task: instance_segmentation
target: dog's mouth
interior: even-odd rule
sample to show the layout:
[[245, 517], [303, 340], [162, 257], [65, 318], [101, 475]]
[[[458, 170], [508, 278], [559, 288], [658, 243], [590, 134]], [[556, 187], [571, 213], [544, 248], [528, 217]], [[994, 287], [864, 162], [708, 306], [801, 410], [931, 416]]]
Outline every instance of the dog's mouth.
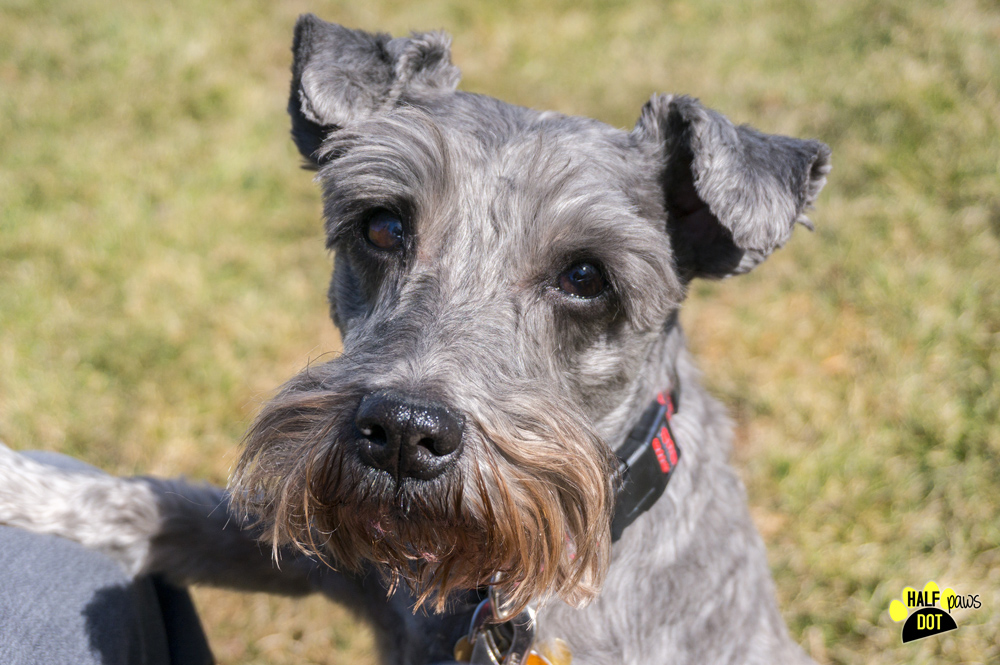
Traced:
[[[502, 592], [514, 608], [555, 593], [571, 603], [582, 604], [596, 595], [610, 559], [610, 519], [613, 506], [615, 461], [607, 448], [570, 404], [546, 404], [528, 414], [514, 402], [506, 408], [492, 404], [462, 411], [463, 433], [460, 445], [446, 436], [457, 420], [426, 421], [416, 433], [405, 428], [378, 437], [372, 424], [357, 415], [369, 392], [349, 379], [351, 374], [336, 361], [297, 375], [263, 411], [249, 432], [231, 484], [234, 504], [260, 523], [265, 539], [277, 546], [292, 545], [321, 556], [336, 568], [359, 571], [373, 564], [392, 581], [409, 584], [420, 602], [431, 600], [441, 610], [453, 592], [479, 588], [502, 572]], [[425, 400], [406, 407], [425, 420], [438, 408]], [[414, 465], [405, 455], [432, 455], [432, 465]], [[408, 453], [400, 442], [408, 436], [417, 443]], [[364, 446], [389, 446], [373, 451]]]

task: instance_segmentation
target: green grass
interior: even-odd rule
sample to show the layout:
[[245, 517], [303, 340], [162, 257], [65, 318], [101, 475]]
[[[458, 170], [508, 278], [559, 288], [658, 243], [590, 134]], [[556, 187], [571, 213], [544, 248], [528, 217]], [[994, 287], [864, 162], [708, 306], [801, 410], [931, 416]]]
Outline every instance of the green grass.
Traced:
[[[414, 27], [451, 31], [465, 89], [630, 126], [653, 91], [689, 92], [735, 119], [769, 131], [821, 138], [833, 147], [834, 171], [815, 211], [816, 234], [798, 233], [789, 246], [748, 277], [695, 287], [683, 317], [711, 388], [728, 404], [739, 426], [734, 456], [747, 485], [755, 517], [767, 541], [785, 617], [797, 639], [822, 663], [997, 662], [1000, 658], [1000, 92], [1000, 6], [990, 0], [793, 2], [789, 0], [673, 2], [430, 2], [134, 3], [1, 0], [0, 13], [0, 437], [15, 447], [63, 450], [117, 473], [182, 474], [224, 483], [240, 436], [263, 398], [308, 360], [338, 347], [324, 312], [328, 259], [322, 248], [319, 195], [288, 139], [285, 110], [293, 19], [304, 10], [356, 27], [403, 33]], [[322, 598], [303, 602], [199, 589], [196, 595], [221, 663], [371, 662], [369, 636]], [[958, 612], [959, 631], [904, 646], [886, 608], [904, 586], [933, 581], [982, 598], [983, 608]]]

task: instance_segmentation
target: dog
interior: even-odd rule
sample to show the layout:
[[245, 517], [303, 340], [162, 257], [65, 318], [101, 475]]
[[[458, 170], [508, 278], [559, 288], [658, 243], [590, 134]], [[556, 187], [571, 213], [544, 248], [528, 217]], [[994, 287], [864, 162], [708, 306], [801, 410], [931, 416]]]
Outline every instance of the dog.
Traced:
[[645, 104], [631, 132], [588, 119], [518, 107], [459, 90], [447, 36], [432, 32], [397, 38], [344, 28], [305, 14], [296, 24], [290, 110], [293, 140], [322, 187], [327, 245], [336, 255], [329, 291], [330, 315], [343, 334], [343, 355], [306, 368], [270, 399], [249, 431], [228, 490], [171, 480], [52, 470], [0, 446], [0, 522], [76, 540], [119, 561], [132, 574], [160, 573], [174, 581], [294, 595], [319, 592], [356, 609], [374, 625], [383, 662], [412, 664], [460, 661], [506, 663], [811, 663], [789, 636], [778, 611], [764, 547], [750, 519], [744, 490], [728, 459], [732, 427], [723, 409], [701, 386], [676, 315], [691, 282], [747, 273], [788, 240], [825, 183], [831, 152], [821, 142], [770, 135], [733, 123], [689, 97], [657, 94]]

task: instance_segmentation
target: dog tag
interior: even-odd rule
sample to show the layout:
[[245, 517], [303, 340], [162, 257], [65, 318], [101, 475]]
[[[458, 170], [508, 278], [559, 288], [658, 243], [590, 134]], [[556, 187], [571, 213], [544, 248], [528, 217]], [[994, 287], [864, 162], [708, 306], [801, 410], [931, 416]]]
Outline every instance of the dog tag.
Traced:
[[501, 665], [497, 654], [486, 633], [481, 633], [472, 641], [469, 636], [463, 636], [456, 642], [453, 653], [455, 661], [462, 663], [470, 663], [474, 665]]
[[572, 653], [566, 642], [558, 638], [555, 638], [540, 644], [527, 660], [525, 665], [571, 665], [572, 657]]
[[473, 646], [470, 662], [474, 665], [502, 665], [495, 647], [492, 642], [488, 633], [484, 632], [479, 634]]
[[466, 635], [460, 638], [456, 643], [454, 647], [453, 653], [455, 661], [462, 662], [470, 662], [473, 651], [473, 645], [468, 636]]

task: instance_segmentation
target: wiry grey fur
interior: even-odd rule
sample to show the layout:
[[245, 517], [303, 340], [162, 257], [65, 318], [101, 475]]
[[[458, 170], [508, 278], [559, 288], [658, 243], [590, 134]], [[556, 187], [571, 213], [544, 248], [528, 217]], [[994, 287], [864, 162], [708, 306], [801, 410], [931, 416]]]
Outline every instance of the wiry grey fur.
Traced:
[[[402, 40], [354, 31], [304, 15], [297, 24], [290, 103], [294, 139], [323, 187], [327, 238], [337, 257], [329, 292], [332, 318], [343, 332], [343, 356], [301, 372], [268, 404], [250, 433], [229, 491], [174, 481], [52, 471], [0, 447], [0, 522], [77, 539], [118, 559], [133, 573], [160, 572], [178, 581], [296, 594], [318, 591], [352, 606], [373, 622], [386, 664], [447, 661], [483, 586], [499, 570], [512, 603], [542, 602], [538, 639], [567, 641], [578, 664], [809, 662], [788, 636], [775, 602], [764, 548], [749, 516], [742, 485], [727, 462], [731, 426], [720, 405], [703, 390], [675, 316], [691, 279], [745, 273], [785, 243], [822, 187], [829, 169], [826, 145], [739, 128], [691, 98], [654, 95], [630, 133], [590, 120], [512, 106], [494, 99], [455, 91], [458, 79], [445, 36], [426, 32]], [[429, 481], [394, 477], [358, 462], [353, 416], [364, 395], [387, 389], [428, 397], [460, 413], [465, 423], [462, 453], [444, 475]], [[676, 381], [682, 394], [673, 426], [684, 454], [663, 497], [610, 547], [609, 522], [615, 494], [613, 453], [654, 395]], [[401, 254], [381, 254], [367, 245], [361, 229], [372, 209], [392, 209], [407, 221], [409, 236]], [[610, 288], [594, 300], [571, 297], [559, 289], [559, 274], [580, 260], [600, 265]], [[413, 608], [418, 600], [432, 600], [439, 611]], [[303, 552], [330, 558], [337, 573]], [[280, 568], [271, 564], [271, 545], [280, 555]]]

